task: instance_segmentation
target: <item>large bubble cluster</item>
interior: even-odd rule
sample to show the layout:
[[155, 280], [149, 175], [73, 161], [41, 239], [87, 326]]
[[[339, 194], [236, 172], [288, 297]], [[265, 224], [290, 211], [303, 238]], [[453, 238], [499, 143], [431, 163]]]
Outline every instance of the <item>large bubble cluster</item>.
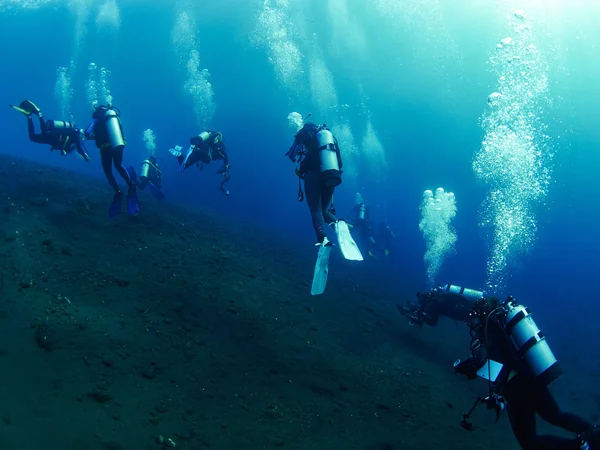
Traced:
[[99, 31], [117, 32], [120, 28], [121, 22], [121, 15], [119, 7], [115, 0], [106, 0], [99, 9], [96, 18], [96, 26]]
[[108, 105], [113, 103], [113, 97], [110, 90], [109, 79], [111, 72], [107, 69], [103, 67], [99, 69], [95, 63], [90, 63], [88, 67], [88, 78], [85, 85], [87, 102], [93, 109], [100, 104]]
[[429, 286], [433, 287], [440, 269], [447, 256], [454, 251], [454, 247], [457, 240], [456, 232], [451, 224], [457, 212], [455, 197], [452, 192], [446, 193], [442, 187], [436, 189], [435, 194], [430, 190], [424, 191], [423, 198], [420, 208], [421, 210], [421, 220], [419, 224], [419, 228], [423, 235], [426, 245], [426, 250], [424, 258]]
[[294, 27], [289, 17], [290, 6], [288, 0], [264, 0], [257, 21], [256, 28], [253, 33], [251, 39], [254, 45], [266, 48], [269, 60], [274, 67], [277, 77], [284, 87], [295, 93], [303, 77], [302, 62], [303, 55], [294, 41], [293, 33]]
[[146, 129], [143, 133], [142, 137], [145, 144], [145, 146], [148, 151], [150, 156], [154, 156], [155, 155], [156, 145], [156, 139], [154, 131], [151, 129]]
[[496, 90], [487, 99], [489, 107], [482, 117], [481, 125], [485, 133], [481, 146], [474, 159], [473, 168], [477, 178], [486, 183], [489, 190], [482, 209], [481, 226], [491, 231], [492, 247], [487, 266], [487, 288], [491, 291], [503, 290], [506, 270], [511, 260], [519, 254], [530, 249], [535, 237], [536, 225], [534, 210], [536, 203], [545, 198], [550, 180], [549, 165], [552, 155], [544, 121], [544, 108], [550, 101], [548, 93], [548, 64], [536, 44], [535, 34], [530, 21], [522, 11], [518, 11], [511, 17], [512, 36], [501, 40], [490, 60], [491, 67], [497, 76], [498, 84]]
[[[61, 117], [71, 120], [73, 119], [71, 109], [71, 103], [73, 95], [73, 90], [71, 82], [71, 67], [59, 67], [56, 72], [57, 76], [55, 84], [55, 96], [59, 104], [61, 112]], [[71, 66], [75, 63], [71, 60]]]
[[196, 35], [196, 23], [191, 14], [187, 10], [182, 10], [178, 13], [175, 25], [172, 31], [172, 42], [181, 65], [185, 68], [186, 75], [186, 79], [183, 85], [185, 92], [191, 97], [194, 111], [199, 129], [204, 129], [208, 126], [214, 115], [216, 107], [213, 99], [214, 95], [213, 89], [211, 84], [208, 80], [210, 76], [209, 70], [201, 67], [201, 61]]
[[296, 132], [300, 130], [303, 126], [303, 118], [301, 114], [297, 112], [292, 112], [287, 117], [288, 121], [288, 125], [289, 127], [294, 129]]

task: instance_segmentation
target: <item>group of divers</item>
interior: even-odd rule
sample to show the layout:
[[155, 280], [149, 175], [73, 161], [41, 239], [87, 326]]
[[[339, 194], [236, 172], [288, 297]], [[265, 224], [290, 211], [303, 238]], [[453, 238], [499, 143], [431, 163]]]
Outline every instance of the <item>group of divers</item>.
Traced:
[[[562, 370], [542, 333], [533, 319], [530, 310], [510, 296], [503, 302], [480, 291], [448, 284], [417, 295], [418, 303], [409, 302], [399, 310], [409, 318], [409, 324], [435, 326], [442, 316], [467, 324], [471, 338], [469, 358], [454, 362], [454, 371], [471, 379], [480, 377], [488, 381], [487, 396], [477, 398], [471, 409], [463, 414], [461, 426], [470, 432], [474, 427], [469, 418], [479, 404], [484, 404], [489, 409], [495, 411], [498, 419], [502, 411], [506, 410], [513, 433], [524, 450], [575, 450], [600, 449], [600, 428], [580, 416], [562, 411], [547, 386], [562, 374]], [[371, 226], [368, 209], [358, 194], [350, 220], [338, 219], [333, 204], [334, 190], [342, 181], [342, 159], [338, 142], [326, 125], [306, 122], [294, 137], [293, 144], [286, 155], [292, 162], [299, 163], [296, 171], [299, 181], [298, 201], [306, 199], [317, 239], [318, 255], [310, 294], [317, 295], [324, 292], [327, 279], [329, 257], [333, 244], [328, 238], [327, 229], [334, 229], [341, 254], [348, 260], [360, 261], [364, 258], [349, 230], [357, 232], [369, 255], [388, 255], [395, 236], [385, 223], [375, 232]], [[112, 172], [113, 165], [128, 186], [127, 207], [130, 216], [139, 212], [137, 188], [148, 189], [158, 199], [163, 199], [161, 171], [154, 156], [143, 161], [139, 180], [133, 167], [123, 168], [123, 152], [125, 144], [119, 110], [111, 105], [100, 105], [94, 108], [91, 121], [85, 130], [77, 128], [73, 122], [48, 120], [43, 122], [41, 110], [28, 99], [15, 106], [9, 105], [27, 117], [29, 136], [33, 142], [47, 144], [64, 155], [77, 151], [84, 160], [90, 160], [83, 141], [93, 139], [100, 150], [103, 171], [115, 194], [109, 208], [109, 218], [120, 214], [123, 194]], [[230, 167], [222, 133], [206, 130], [191, 139], [186, 153], [181, 146], [175, 146], [168, 151], [176, 157], [182, 171], [194, 165], [208, 164], [214, 160], [223, 160], [223, 165], [217, 172], [223, 176], [219, 189], [229, 196], [224, 184], [230, 180]], [[536, 414], [549, 423], [575, 434], [573, 438], [551, 435], [537, 435]], [[38, 115], [41, 132], [35, 133], [32, 115]]]

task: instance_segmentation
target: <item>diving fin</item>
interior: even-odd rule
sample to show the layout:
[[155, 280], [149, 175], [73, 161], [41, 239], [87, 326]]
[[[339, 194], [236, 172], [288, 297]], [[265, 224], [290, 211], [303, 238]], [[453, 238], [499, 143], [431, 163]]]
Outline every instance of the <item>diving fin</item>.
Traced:
[[28, 100], [23, 100], [19, 105], [19, 107], [18, 107], [11, 105], [9, 105], [18, 111], [26, 115], [35, 114], [39, 114], [41, 110], [32, 102]]
[[109, 207], [109, 219], [111, 219], [115, 217], [121, 213], [122, 199], [122, 192], [118, 191], [120, 192], [115, 193], [115, 194], [111, 203]]
[[134, 184], [138, 185], [137, 176], [136, 172], [133, 166], [129, 166], [126, 168], [127, 174], [128, 172], [129, 177]]
[[315, 265], [313, 279], [311, 289], [311, 295], [320, 295], [325, 291], [328, 275], [328, 267], [332, 244], [325, 238], [322, 244], [319, 244], [319, 248], [317, 260]]
[[11, 107], [17, 111], [27, 116], [30, 116], [31, 114], [30, 112], [26, 111], [26, 110], [19, 107], [15, 106], [11, 104], [9, 104], [9, 107]]
[[158, 200], [162, 200], [165, 198], [165, 194], [155, 185], [151, 182], [149, 180], [148, 185], [148, 187], [151, 194]]
[[134, 215], [138, 212], [140, 211], [137, 194], [137, 190], [135, 186], [135, 185], [131, 187], [130, 187], [127, 198], [127, 206], [129, 215]]
[[340, 249], [344, 257], [349, 260], [362, 261], [363, 257], [357, 245], [352, 237], [349, 229], [347, 223], [343, 220], [339, 220], [333, 223], [334, 228], [337, 236]]

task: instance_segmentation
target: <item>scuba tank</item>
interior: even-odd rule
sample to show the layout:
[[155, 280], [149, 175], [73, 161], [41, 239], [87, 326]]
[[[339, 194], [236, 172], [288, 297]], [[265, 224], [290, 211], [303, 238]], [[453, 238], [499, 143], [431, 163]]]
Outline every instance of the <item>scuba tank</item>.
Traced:
[[366, 216], [366, 205], [363, 203], [360, 204], [360, 205], [358, 218], [361, 220], [365, 220]]
[[152, 166], [151, 162], [147, 159], [145, 159], [142, 164], [140, 172], [140, 182], [144, 183], [148, 178], [149, 173], [150, 169]]
[[316, 133], [317, 148], [319, 153], [320, 169], [325, 185], [329, 187], [333, 187], [337, 186], [342, 182], [341, 178], [339, 148], [333, 134], [325, 128], [323, 128]]
[[549, 346], [544, 335], [537, 326], [531, 315], [529, 309], [516, 303], [510, 296], [505, 306], [506, 310], [504, 321], [506, 331], [517, 353], [518, 357], [526, 363], [537, 380], [544, 385], [546, 385], [555, 380], [563, 372], [559, 364]]
[[108, 109], [104, 116], [104, 121], [106, 128], [107, 133], [111, 148], [114, 150], [121, 148], [124, 148], [125, 144], [121, 128], [120, 120], [118, 115], [114, 109]]
[[101, 105], [96, 107], [92, 115], [93, 120], [92, 121], [86, 130], [85, 135], [89, 138], [96, 138], [105, 134], [101, 132], [97, 133], [97, 127], [103, 125], [105, 128], [107, 142], [100, 142], [102, 147], [109, 147], [114, 150], [122, 149], [125, 145], [118, 109], [109, 105], [107, 106]]
[[443, 286], [438, 286], [435, 290], [438, 292], [446, 292], [450, 294], [460, 295], [466, 299], [471, 301], [475, 301], [480, 299], [484, 296], [483, 292], [450, 284], [447, 284]]
[[46, 127], [48, 131], [56, 131], [73, 130], [76, 128], [75, 123], [66, 121], [52, 120], [48, 120], [46, 123]]
[[206, 143], [210, 137], [210, 133], [207, 131], [202, 131], [204, 132], [200, 133], [197, 137], [201, 140], [203, 144], [207, 144]]

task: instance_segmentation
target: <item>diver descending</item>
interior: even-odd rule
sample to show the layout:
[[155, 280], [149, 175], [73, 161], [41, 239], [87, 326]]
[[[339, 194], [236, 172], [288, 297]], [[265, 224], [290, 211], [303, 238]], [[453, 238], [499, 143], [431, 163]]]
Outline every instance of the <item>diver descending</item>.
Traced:
[[138, 180], [136, 171], [133, 166], [127, 167], [127, 171], [132, 182], [139, 188], [143, 190], [148, 187], [151, 194], [158, 200], [163, 200], [165, 196], [162, 190], [162, 172], [155, 156], [150, 156], [142, 162], [139, 180]]
[[373, 258], [375, 257], [377, 243], [370, 216], [370, 210], [364, 202], [361, 194], [357, 193], [354, 207], [352, 209], [349, 214], [350, 218], [347, 221], [349, 228], [359, 233], [359, 244], [362, 244], [367, 251], [368, 255]]
[[112, 171], [112, 166], [114, 163], [115, 168], [121, 176], [128, 186], [127, 207], [129, 215], [133, 215], [140, 211], [137, 196], [136, 186], [131, 179], [126, 169], [122, 165], [125, 142], [120, 116], [120, 111], [116, 108], [110, 105], [101, 105], [96, 107], [92, 115], [92, 121], [88, 126], [85, 132], [86, 138], [96, 141], [96, 145], [100, 150], [103, 170], [106, 178], [115, 193], [112, 201], [109, 207], [109, 218], [112, 218], [120, 214], [123, 194], [120, 190]]
[[348, 226], [345, 221], [336, 219], [332, 201], [335, 187], [342, 183], [342, 162], [340, 150], [337, 141], [325, 124], [319, 126], [311, 122], [306, 122], [294, 137], [294, 143], [286, 155], [292, 162], [298, 162], [300, 167], [296, 169], [296, 174], [299, 178], [298, 201], [305, 199], [301, 183], [303, 179], [307, 204], [310, 211], [319, 249], [311, 291], [311, 295], [318, 295], [324, 292], [327, 280], [328, 270], [328, 264], [332, 243], [327, 239], [326, 224], [334, 227], [342, 253], [346, 259], [359, 261], [364, 260], [350, 233]]
[[[533, 320], [529, 309], [519, 304], [510, 296], [502, 305], [497, 298], [488, 297], [475, 300], [468, 316], [468, 322], [471, 338], [471, 356], [464, 361], [458, 360], [453, 364], [455, 372], [473, 379], [479, 376], [489, 381], [489, 395], [484, 398], [478, 398], [471, 410], [464, 414], [461, 426], [469, 431], [473, 429], [470, 416], [479, 404], [486, 404], [487, 408], [495, 410], [498, 418], [501, 412], [506, 408], [513, 432], [523, 450], [546, 449], [600, 449], [600, 430], [581, 417], [561, 410], [548, 388], [549, 384], [561, 375], [562, 371], [543, 334]], [[549, 435], [538, 435], [536, 431], [536, 414], [552, 425], [577, 434], [576, 439]], [[461, 319], [465, 310], [461, 306]]]
[[181, 172], [194, 165], [199, 166], [202, 171], [204, 164], [209, 164], [213, 161], [219, 160], [223, 160], [223, 165], [216, 173], [221, 174], [223, 178], [219, 188], [225, 195], [230, 196], [230, 191], [224, 188], [224, 184], [230, 181], [231, 177], [229, 172], [230, 166], [222, 132], [206, 130], [190, 139], [190, 146], [184, 156], [182, 147], [177, 145], [168, 150], [171, 154], [177, 157]]
[[[58, 150], [64, 156], [71, 154], [74, 150], [87, 162], [91, 161], [83, 143], [84, 137], [83, 130], [77, 128], [74, 122], [52, 120], [44, 121], [41, 110], [32, 102], [28, 100], [25, 100], [18, 105], [20, 106], [8, 105], [27, 117], [29, 138], [32, 142], [51, 145], [50, 151]], [[39, 120], [40, 133], [36, 133], [32, 117], [32, 114], [37, 115]]]

